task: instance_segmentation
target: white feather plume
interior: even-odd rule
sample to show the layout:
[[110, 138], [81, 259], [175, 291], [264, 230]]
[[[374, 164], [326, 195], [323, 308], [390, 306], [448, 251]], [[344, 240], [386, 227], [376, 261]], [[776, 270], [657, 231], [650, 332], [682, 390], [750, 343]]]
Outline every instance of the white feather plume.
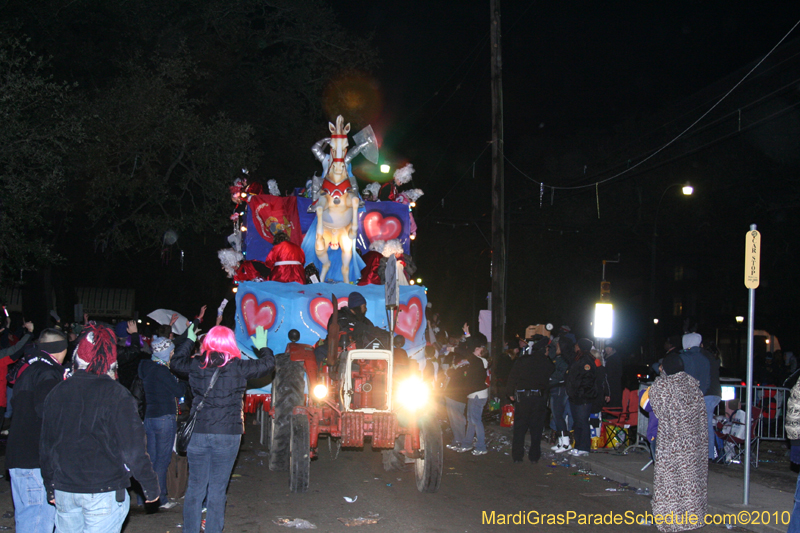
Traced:
[[226, 249], [222, 249], [218, 251], [218, 256], [223, 268], [227, 273], [229, 278], [233, 278], [238, 267], [243, 258], [243, 254], [231, 248]]
[[272, 179], [267, 182], [269, 193], [274, 196], [280, 196], [280, 191], [277, 184], [277, 180]]
[[380, 189], [380, 184], [376, 182], [373, 182], [366, 186], [363, 191], [369, 191], [371, 194], [373, 198], [377, 199]]
[[416, 202], [420, 197], [424, 195], [424, 193], [420, 188], [417, 188], [404, 191], [399, 195], [405, 197], [408, 201], [408, 203], [412, 202]]
[[412, 177], [412, 175], [415, 171], [412, 164], [409, 163], [403, 167], [395, 171], [394, 175], [393, 175], [395, 183], [398, 185], [402, 185], [409, 182]]
[[384, 257], [388, 257], [391, 255], [395, 255], [404, 253], [403, 247], [398, 239], [392, 239], [388, 241], [387, 240], [381, 252]]
[[372, 251], [376, 251], [380, 253], [382, 253], [383, 250], [386, 244], [384, 240], [377, 240], [370, 243], [369, 250]]

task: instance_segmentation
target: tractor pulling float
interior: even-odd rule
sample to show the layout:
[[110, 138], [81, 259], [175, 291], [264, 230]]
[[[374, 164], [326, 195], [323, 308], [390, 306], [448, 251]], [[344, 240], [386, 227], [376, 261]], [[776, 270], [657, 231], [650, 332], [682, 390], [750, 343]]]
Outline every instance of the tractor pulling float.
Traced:
[[[334, 459], [341, 450], [381, 449], [386, 470], [397, 470], [413, 463], [417, 487], [420, 492], [436, 492], [440, 485], [443, 467], [442, 431], [430, 405], [430, 384], [423, 383], [416, 361], [424, 360], [426, 295], [424, 287], [404, 284], [404, 273], [393, 252], [386, 262], [385, 285], [372, 284], [353, 286], [348, 279], [358, 278], [365, 264], [360, 255], [377, 240], [397, 237], [407, 254], [409, 234], [416, 229], [408, 207], [401, 200], [377, 202], [360, 200], [348, 162], [358, 153], [377, 155], [377, 147], [370, 127], [355, 136], [357, 148], [347, 154], [347, 127], [339, 116], [330, 137], [314, 145], [313, 152], [323, 164], [323, 176], [308, 183], [309, 194], [280, 197], [272, 184], [268, 195], [240, 180], [231, 192], [237, 207], [230, 250], [219, 251], [223, 266], [239, 284], [236, 296], [236, 336], [244, 355], [250, 355], [250, 337], [259, 325], [268, 332], [268, 344], [276, 354], [276, 371], [272, 384], [257, 390], [249, 390], [244, 410], [258, 413], [262, 426], [262, 442], [269, 447], [269, 469], [288, 472], [291, 492], [308, 491], [311, 461], [318, 456], [320, 436], [325, 436]], [[307, 261], [320, 267], [322, 282], [302, 284], [262, 280], [257, 263], [271, 248], [270, 234], [276, 227], [301, 242]], [[384, 333], [360, 350], [344, 332], [339, 332], [338, 313], [348, 294], [356, 290], [368, 301], [367, 316]], [[393, 335], [403, 335], [413, 371], [399, 373], [393, 362]], [[319, 360], [313, 346], [328, 338], [327, 355]], [[322, 152], [323, 145], [330, 144], [330, 155]]]

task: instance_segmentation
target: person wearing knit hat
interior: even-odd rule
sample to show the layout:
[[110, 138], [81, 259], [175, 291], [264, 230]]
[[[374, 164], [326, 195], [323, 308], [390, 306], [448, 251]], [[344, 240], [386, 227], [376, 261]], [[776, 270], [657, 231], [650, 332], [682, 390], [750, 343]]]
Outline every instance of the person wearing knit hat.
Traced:
[[[345, 347], [351, 342], [355, 342], [357, 348], [363, 348], [374, 339], [379, 339], [388, 350], [389, 340], [388, 332], [376, 327], [366, 315], [367, 309], [367, 301], [361, 293], [354, 291], [348, 295], [348, 306], [338, 309], [337, 317], [340, 333], [346, 334], [333, 342]], [[326, 330], [330, 331], [331, 321], [335, 318], [332, 313]], [[330, 339], [326, 339], [325, 345], [329, 347]]]
[[143, 360], [138, 365], [138, 375], [142, 381], [145, 399], [145, 406], [144, 426], [147, 437], [147, 450], [154, 469], [158, 477], [160, 489], [159, 502], [161, 508], [168, 509], [178, 504], [168, 500], [167, 487], [167, 471], [172, 455], [172, 450], [177, 428], [177, 400], [185, 395], [185, 386], [170, 371], [170, 360], [175, 350], [173, 342], [168, 338], [154, 336], [151, 344], [152, 350], [152, 358]]
[[693, 523], [677, 517], [704, 516], [707, 512], [707, 487], [708, 475], [707, 442], [708, 436], [705, 403], [697, 380], [681, 367], [686, 359], [676, 354], [670, 354], [661, 361], [661, 375], [656, 378], [648, 393], [651, 408], [658, 420], [655, 456], [654, 491], [652, 509], [654, 515], [672, 515], [677, 519], [670, 524], [660, 523], [656, 525], [661, 532], [670, 532], [697, 529], [704, 525], [702, 520]]
[[[368, 305], [364, 297], [361, 293], [354, 291], [349, 294], [348, 299], [348, 307], [352, 310]], [[362, 311], [366, 312], [366, 306]]]
[[590, 351], [592, 347], [591, 340], [584, 338], [579, 340], [575, 346], [575, 352], [568, 371], [565, 384], [570, 404], [570, 408], [573, 418], [573, 425], [575, 441], [575, 448], [569, 451], [570, 455], [579, 456], [588, 455], [591, 445], [591, 440], [589, 420], [593, 402], [597, 399], [598, 393], [596, 383], [596, 367]]
[[83, 521], [90, 508], [97, 530], [120, 531], [130, 507], [130, 497], [127, 491], [131, 477], [137, 478], [148, 502], [158, 501], [159, 484], [145, 447], [145, 432], [137, 411], [136, 403], [130, 392], [116, 380], [117, 353], [116, 336], [112, 327], [89, 322], [81, 333], [73, 357], [74, 370], [71, 377], [58, 383], [46, 397], [42, 410], [42, 428], [39, 451], [42, 477], [49, 502], [55, 504], [57, 524], [71, 524], [78, 520]]
[[152, 354], [152, 359], [157, 362], [169, 366], [169, 361], [171, 356], [174, 351], [174, 345], [171, 339], [154, 336], [151, 344]]

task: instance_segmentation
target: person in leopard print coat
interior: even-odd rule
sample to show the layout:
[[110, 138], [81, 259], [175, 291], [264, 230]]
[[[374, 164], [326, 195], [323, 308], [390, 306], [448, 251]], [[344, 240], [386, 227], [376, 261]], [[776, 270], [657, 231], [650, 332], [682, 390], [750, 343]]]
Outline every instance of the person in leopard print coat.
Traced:
[[652, 409], [659, 420], [654, 478], [654, 493], [652, 501], [653, 514], [665, 517], [672, 515], [671, 523], [655, 523], [661, 532], [674, 532], [698, 529], [704, 525], [704, 517], [707, 512], [708, 463], [707, 458], [707, 444], [708, 434], [705, 404], [698, 380], [684, 372], [682, 359], [677, 354], [665, 357], [660, 367], [660, 374], [650, 388], [649, 396]]

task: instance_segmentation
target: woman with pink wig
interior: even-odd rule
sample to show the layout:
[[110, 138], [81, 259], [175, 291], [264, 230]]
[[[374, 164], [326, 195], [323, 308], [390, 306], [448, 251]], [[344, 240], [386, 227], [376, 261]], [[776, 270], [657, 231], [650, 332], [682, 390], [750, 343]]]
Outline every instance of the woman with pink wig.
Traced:
[[[226, 499], [226, 490], [234, 463], [237, 456], [244, 428], [243, 401], [247, 380], [262, 377], [272, 372], [275, 365], [273, 353], [266, 345], [266, 333], [260, 326], [252, 340], [258, 359], [243, 359], [232, 330], [223, 326], [215, 326], [205, 336], [198, 354], [191, 356], [196, 337], [193, 324], [189, 329], [188, 339], [177, 347], [171, 363], [172, 369], [189, 375], [189, 382], [195, 399], [192, 406], [192, 415], [205, 394], [204, 406], [197, 414], [195, 427], [187, 451], [189, 466], [189, 478], [184, 504], [184, 521], [183, 530], [187, 533], [200, 533], [203, 501], [207, 498], [205, 533], [219, 533], [223, 530]], [[208, 390], [213, 376], [218, 370], [218, 376], [212, 388]]]

